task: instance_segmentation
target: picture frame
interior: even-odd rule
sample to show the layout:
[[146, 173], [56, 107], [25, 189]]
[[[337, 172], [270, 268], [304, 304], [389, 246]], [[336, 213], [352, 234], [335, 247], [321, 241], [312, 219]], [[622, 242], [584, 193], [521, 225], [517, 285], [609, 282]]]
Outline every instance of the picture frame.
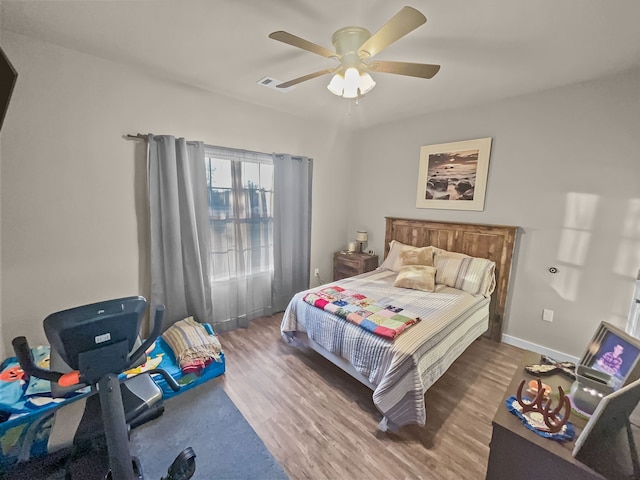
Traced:
[[613, 381], [613, 387], [615, 391], [640, 378], [640, 340], [628, 334], [621, 329], [603, 321], [598, 327], [581, 360], [580, 364], [611, 376]]
[[640, 400], [640, 380], [636, 380], [603, 398], [599, 404], [576, 440], [572, 453], [574, 457], [589, 467], [608, 478], [640, 478], [640, 462], [634, 438], [637, 434], [633, 430], [638, 428], [630, 419]]
[[447, 209], [480, 211], [484, 209], [485, 198], [492, 138], [484, 138], [426, 146], [421, 147], [416, 203], [417, 208]]

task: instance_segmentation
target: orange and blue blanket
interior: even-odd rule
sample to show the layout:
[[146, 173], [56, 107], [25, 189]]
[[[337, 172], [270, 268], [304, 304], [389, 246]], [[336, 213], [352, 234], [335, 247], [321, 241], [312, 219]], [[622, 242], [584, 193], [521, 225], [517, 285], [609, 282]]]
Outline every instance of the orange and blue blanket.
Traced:
[[360, 294], [335, 285], [308, 293], [304, 297], [305, 302], [357, 325], [375, 334], [388, 339], [393, 339], [409, 327], [421, 319], [406, 309], [384, 302], [380, 302]]

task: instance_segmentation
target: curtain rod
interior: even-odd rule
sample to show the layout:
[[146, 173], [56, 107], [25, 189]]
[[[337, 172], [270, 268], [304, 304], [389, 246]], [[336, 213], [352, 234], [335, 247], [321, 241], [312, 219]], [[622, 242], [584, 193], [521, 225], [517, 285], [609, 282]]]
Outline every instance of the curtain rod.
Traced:
[[[149, 134], [143, 134], [137, 133], [139, 134], [128, 134], [124, 136], [125, 139], [132, 140], [139, 140], [148, 141]], [[195, 141], [187, 141], [188, 144], [196, 144], [199, 142]], [[149, 135], [156, 136], [152, 134], [151, 134]]]
[[128, 134], [124, 136], [126, 139], [135, 140], [147, 140], [148, 136], [143, 134], [134, 134], [136, 135], [130, 134]]
[[[246, 153], [254, 155], [271, 155], [267, 153], [248, 150], [225, 147], [222, 147], [214, 145], [204, 144], [205, 147], [230, 151], [229, 150], [238, 152], [242, 153]], [[141, 140], [148, 141], [148, 134], [139, 134], [129, 134], [125, 135], [125, 138], [131, 140]], [[292, 159], [299, 161], [303, 159], [301, 156], [291, 155]], [[276, 154], [274, 155], [281, 156], [285, 154]], [[188, 142], [186, 143], [198, 143], [196, 142]], [[639, 275], [640, 277], [640, 270]]]

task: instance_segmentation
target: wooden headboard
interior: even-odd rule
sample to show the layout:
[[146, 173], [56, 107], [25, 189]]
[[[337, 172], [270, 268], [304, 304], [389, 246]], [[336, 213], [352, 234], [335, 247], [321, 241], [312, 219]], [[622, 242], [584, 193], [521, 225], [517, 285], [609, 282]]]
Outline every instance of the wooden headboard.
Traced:
[[512, 259], [518, 227], [511, 226], [470, 224], [386, 217], [385, 248], [384, 254], [385, 259], [389, 252], [389, 243], [393, 240], [409, 245], [419, 247], [432, 245], [450, 251], [462, 253], [472, 256], [486, 258], [495, 262], [496, 287], [491, 299], [490, 308], [489, 330], [486, 335], [497, 342], [501, 340]]

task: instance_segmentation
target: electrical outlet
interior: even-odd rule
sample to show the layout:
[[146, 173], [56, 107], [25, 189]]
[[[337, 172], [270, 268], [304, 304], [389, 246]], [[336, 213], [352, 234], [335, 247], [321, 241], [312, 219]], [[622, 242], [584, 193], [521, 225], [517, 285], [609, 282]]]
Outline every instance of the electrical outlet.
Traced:
[[319, 268], [315, 268], [314, 272], [314, 276], [317, 277], [319, 277]]
[[543, 310], [542, 318], [544, 321], [553, 322], [554, 310], [544, 309]]

